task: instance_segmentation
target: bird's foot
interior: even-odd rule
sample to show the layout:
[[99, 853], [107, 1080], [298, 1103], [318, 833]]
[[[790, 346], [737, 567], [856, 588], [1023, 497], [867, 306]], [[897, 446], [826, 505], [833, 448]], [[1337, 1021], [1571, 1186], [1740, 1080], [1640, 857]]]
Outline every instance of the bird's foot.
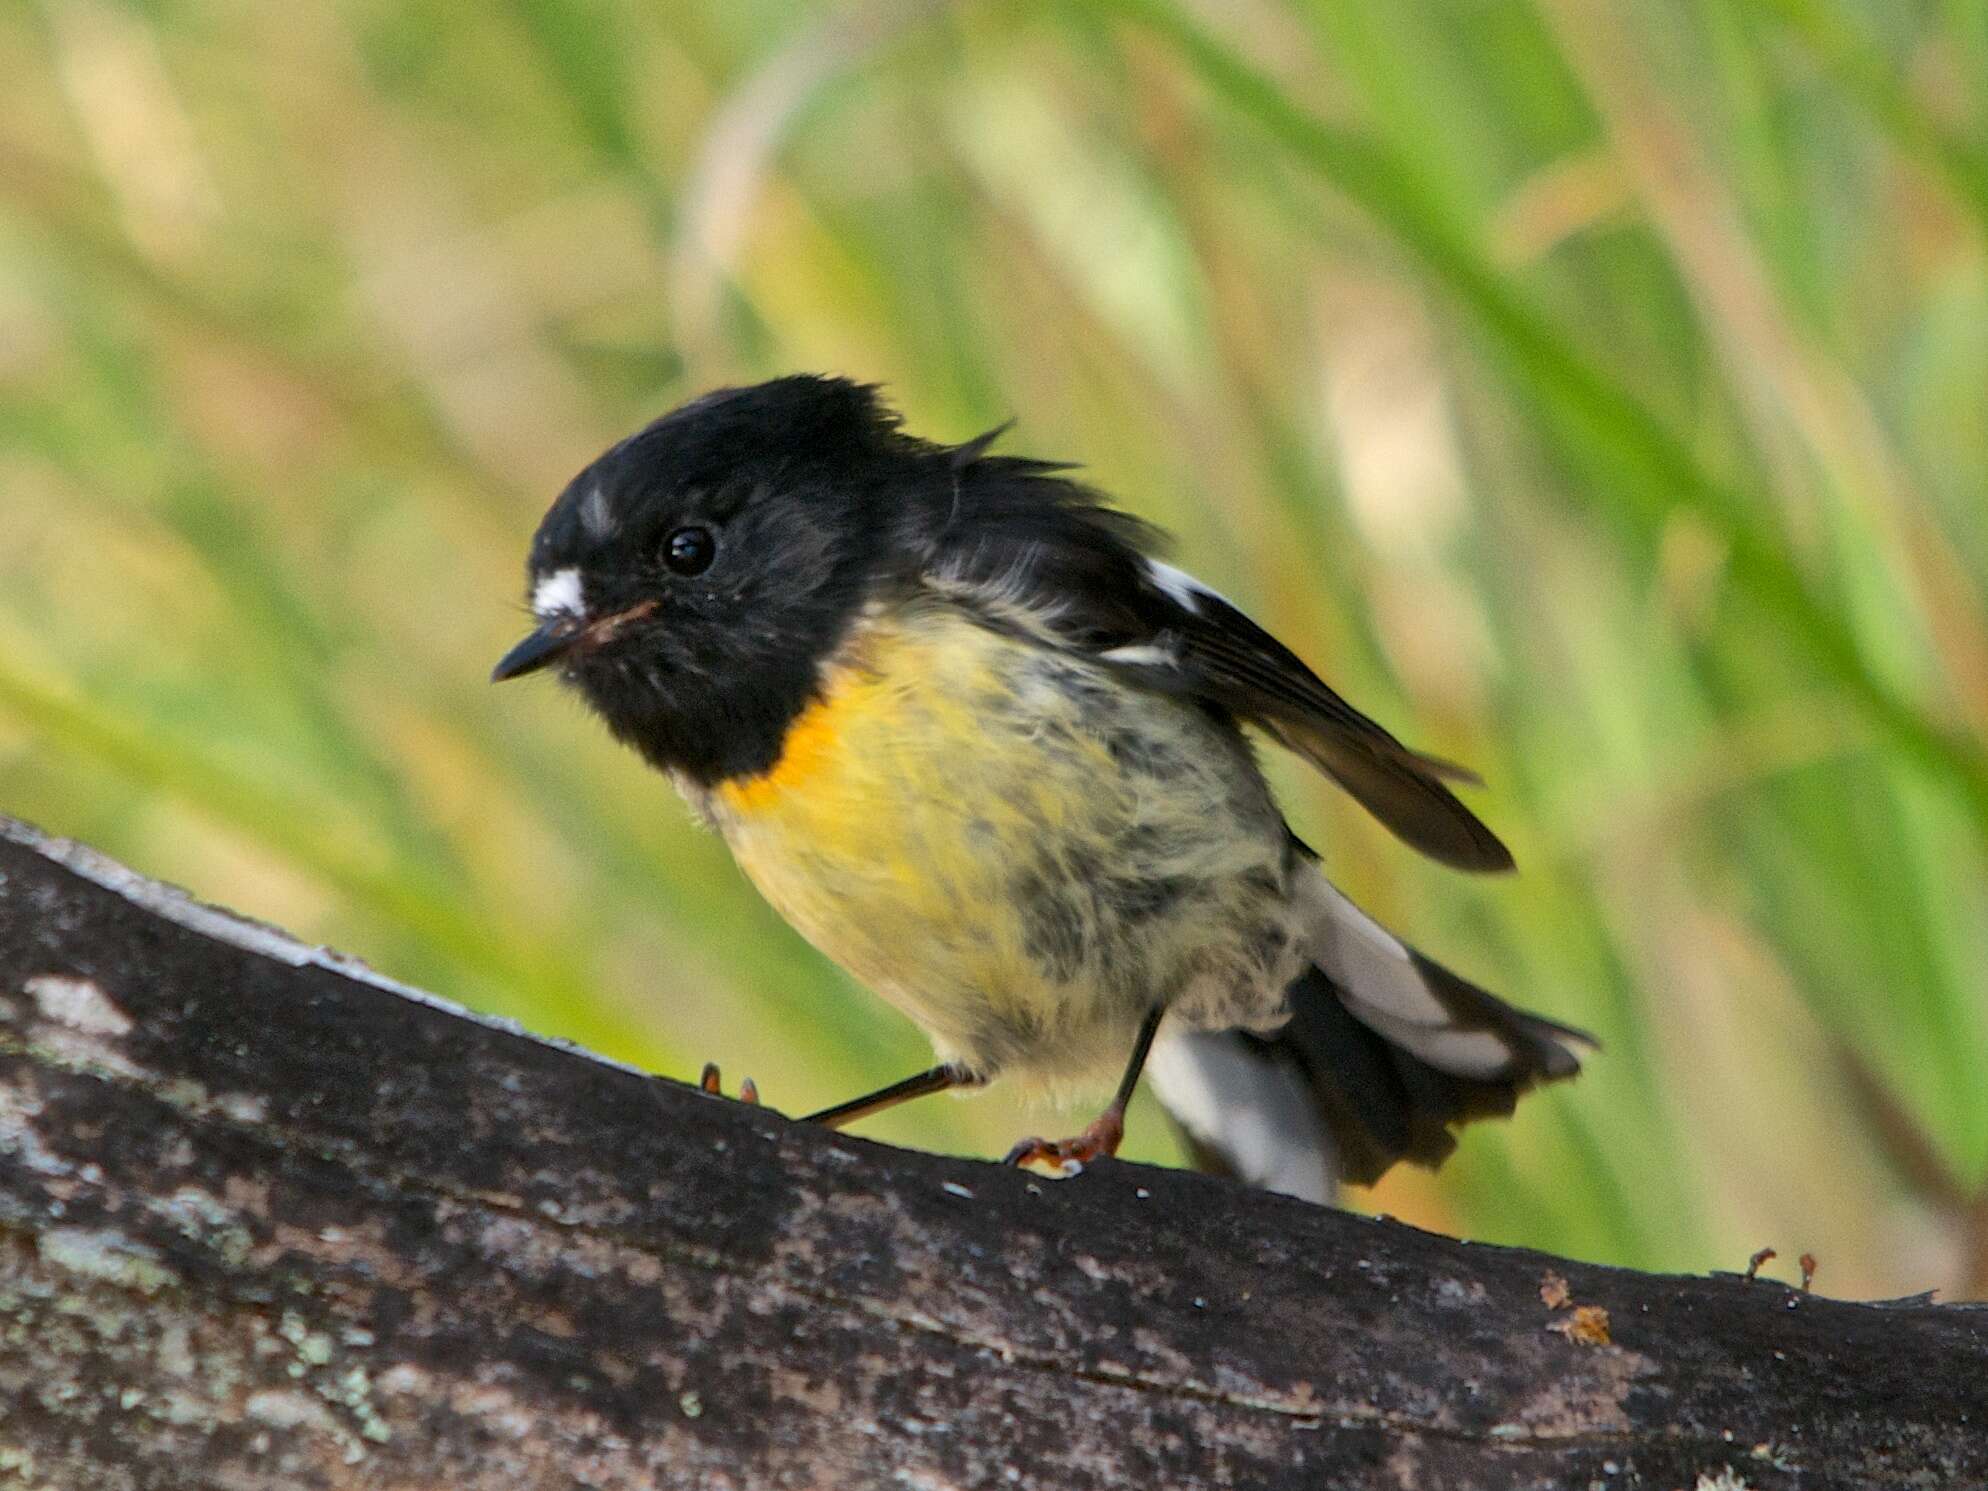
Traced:
[[1041, 1163], [1066, 1178], [1080, 1173], [1086, 1165], [1103, 1156], [1115, 1155], [1123, 1139], [1123, 1118], [1119, 1112], [1108, 1110], [1076, 1137], [1057, 1141], [1031, 1138], [1022, 1140], [1009, 1151], [1003, 1163], [1019, 1166]]
[[[723, 1096], [720, 1068], [715, 1062], [706, 1062], [699, 1079], [699, 1087], [705, 1093], [716, 1096]], [[756, 1107], [760, 1102], [756, 1086], [752, 1079], [748, 1078], [741, 1081], [737, 1100]]]

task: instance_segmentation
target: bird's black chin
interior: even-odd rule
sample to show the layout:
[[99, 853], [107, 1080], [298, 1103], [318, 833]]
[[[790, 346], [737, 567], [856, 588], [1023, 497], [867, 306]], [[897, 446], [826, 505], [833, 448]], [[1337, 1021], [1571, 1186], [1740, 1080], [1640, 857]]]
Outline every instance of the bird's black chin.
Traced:
[[588, 648], [575, 649], [566, 659], [565, 674], [617, 738], [640, 753], [651, 765], [705, 786], [766, 771], [779, 759], [788, 725], [805, 708], [814, 690], [814, 668], [799, 652], [776, 663], [738, 656], [716, 665], [681, 666], [664, 649], [627, 651]]

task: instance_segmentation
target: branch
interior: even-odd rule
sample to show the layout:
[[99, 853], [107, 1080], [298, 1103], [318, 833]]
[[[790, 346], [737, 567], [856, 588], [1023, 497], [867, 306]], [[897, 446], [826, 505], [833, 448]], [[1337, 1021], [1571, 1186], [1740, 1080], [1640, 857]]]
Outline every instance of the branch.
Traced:
[[1071, 1183], [873, 1145], [663, 1082], [486, 1021], [0, 818], [0, 1485], [125, 1488], [947, 1487], [1736, 1488], [1956, 1487], [1988, 1481], [1988, 1312], [1914, 1302], [1883, 1306], [1825, 1300], [1769, 1282], [1649, 1276], [1462, 1243], [1185, 1174], [1106, 1162]]

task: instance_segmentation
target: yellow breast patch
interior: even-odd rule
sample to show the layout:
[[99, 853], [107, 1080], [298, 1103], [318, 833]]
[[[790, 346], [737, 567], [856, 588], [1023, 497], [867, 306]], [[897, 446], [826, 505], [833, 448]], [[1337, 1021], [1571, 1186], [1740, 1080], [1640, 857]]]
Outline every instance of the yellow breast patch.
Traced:
[[734, 813], [750, 817], [768, 808], [786, 794], [803, 789], [829, 759], [841, 729], [839, 717], [850, 703], [846, 676], [834, 676], [824, 691], [791, 722], [782, 743], [780, 756], [767, 771], [752, 777], [724, 781], [715, 788], [717, 797]]
[[823, 952], [926, 1029], [943, 1059], [1055, 1081], [1097, 1063], [1111, 1077], [1134, 1027], [1154, 998], [1201, 988], [1282, 988], [1258, 968], [1257, 934], [1280, 913], [1284, 831], [1245, 749], [1208, 717], [1161, 695], [1116, 686], [1100, 669], [983, 625], [956, 607], [934, 604], [866, 618], [824, 676], [819, 697], [790, 724], [779, 759], [763, 774], [716, 785], [699, 799], [743, 870], [772, 905]]

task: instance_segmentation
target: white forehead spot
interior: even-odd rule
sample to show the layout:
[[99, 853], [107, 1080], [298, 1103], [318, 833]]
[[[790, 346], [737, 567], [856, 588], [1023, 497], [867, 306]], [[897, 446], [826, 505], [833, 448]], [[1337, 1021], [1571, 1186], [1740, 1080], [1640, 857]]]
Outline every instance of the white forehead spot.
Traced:
[[1202, 598], [1224, 599], [1214, 591], [1190, 575], [1174, 566], [1149, 557], [1145, 562], [1146, 571], [1153, 585], [1189, 612], [1196, 614], [1200, 612]]
[[584, 607], [579, 571], [573, 567], [565, 567], [547, 574], [539, 580], [533, 592], [532, 609], [539, 618], [547, 619], [555, 615], [583, 615]]
[[599, 540], [610, 537], [616, 525], [603, 489], [596, 483], [588, 489], [580, 502], [580, 518], [583, 526], [592, 538]]

